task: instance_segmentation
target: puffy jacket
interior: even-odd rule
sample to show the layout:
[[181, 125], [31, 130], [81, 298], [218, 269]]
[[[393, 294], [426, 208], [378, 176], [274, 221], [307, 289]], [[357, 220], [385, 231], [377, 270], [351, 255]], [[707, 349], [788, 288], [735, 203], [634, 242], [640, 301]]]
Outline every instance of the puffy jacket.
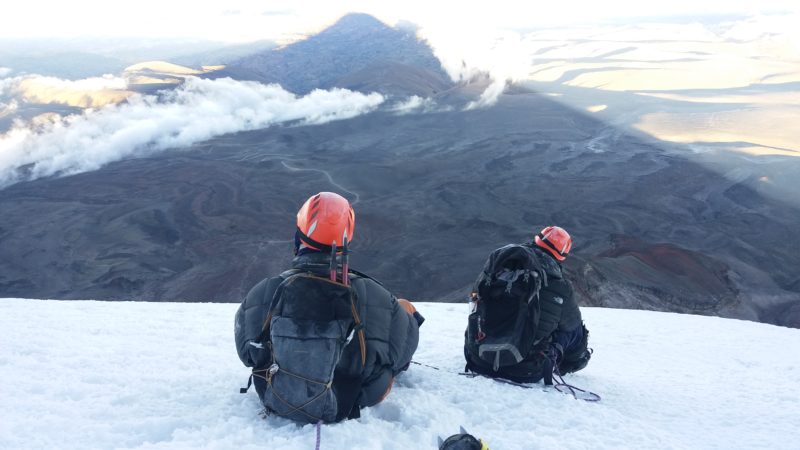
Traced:
[[[388, 394], [396, 375], [407, 368], [417, 347], [419, 335], [417, 320], [402, 308], [395, 297], [378, 282], [352, 270], [349, 276], [351, 286], [355, 289], [360, 318], [364, 326], [366, 349], [366, 361], [362, 368], [358, 339], [354, 339], [346, 346], [334, 377], [343, 376], [360, 378], [360, 393], [358, 397], [358, 407], [365, 407], [377, 404]], [[273, 278], [265, 279], [252, 288], [237, 311], [235, 319], [235, 338], [238, 355], [245, 366], [264, 370], [269, 364], [270, 356], [268, 352], [249, 344], [258, 338], [270, 310], [275, 291], [285, 277], [297, 271], [307, 271], [325, 277], [329, 271], [330, 255], [318, 252], [310, 252], [296, 257], [292, 264], [293, 269]], [[263, 388], [256, 377], [253, 382], [263, 401]]]
[[540, 292], [540, 300], [541, 314], [535, 340], [539, 340], [554, 335], [567, 335], [581, 329], [582, 319], [580, 310], [575, 300], [572, 285], [565, 277], [561, 266], [551, 255], [537, 246], [533, 245], [531, 247], [541, 262], [547, 275], [547, 286], [543, 286]]

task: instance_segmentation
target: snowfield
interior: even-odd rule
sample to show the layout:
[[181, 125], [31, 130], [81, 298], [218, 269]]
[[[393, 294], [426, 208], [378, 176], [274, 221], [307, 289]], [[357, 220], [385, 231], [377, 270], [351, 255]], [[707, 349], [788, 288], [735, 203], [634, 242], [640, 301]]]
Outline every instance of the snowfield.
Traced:
[[[421, 330], [421, 344], [413, 360], [442, 369], [414, 365], [398, 379], [388, 399], [375, 407], [363, 410], [361, 419], [321, 427], [321, 449], [436, 449], [438, 437], [456, 433], [460, 425], [487, 442], [492, 450], [521, 449], [676, 448], [744, 448], [796, 449], [800, 407], [800, 330], [729, 319], [640, 311], [582, 308], [595, 354], [586, 370], [566, 377], [567, 381], [602, 395], [600, 403], [587, 403], [545, 388], [524, 389], [483, 378], [468, 378], [455, 374], [463, 369], [462, 345], [468, 305], [419, 303], [418, 308], [427, 319]], [[259, 418], [260, 404], [253, 389], [246, 395], [238, 394], [250, 373], [237, 358], [233, 338], [233, 317], [238, 305], [220, 304], [68, 301], [0, 299], [0, 449], [315, 449], [316, 430], [313, 425], [300, 426], [278, 417]]]

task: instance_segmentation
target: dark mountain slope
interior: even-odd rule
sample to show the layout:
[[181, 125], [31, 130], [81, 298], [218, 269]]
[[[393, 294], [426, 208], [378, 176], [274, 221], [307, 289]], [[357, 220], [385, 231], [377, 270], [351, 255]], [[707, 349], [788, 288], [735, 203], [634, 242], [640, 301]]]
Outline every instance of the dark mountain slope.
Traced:
[[497, 106], [483, 110], [399, 116], [377, 113], [326, 125], [269, 129], [224, 136], [186, 150], [112, 164], [93, 173], [17, 184], [0, 192], [0, 296], [75, 298], [238, 301], [261, 277], [275, 274], [290, 262], [295, 210], [307, 196], [321, 190], [335, 190], [353, 199], [358, 216], [352, 266], [375, 276], [398, 294], [420, 300], [459, 300], [467, 292], [489, 251], [505, 243], [530, 239], [537, 228], [554, 223], [566, 227], [576, 239], [568, 267], [583, 303], [723, 315], [787, 324], [798, 324], [796, 268], [800, 266], [800, 242], [794, 238], [800, 216], [797, 211], [763, 197], [745, 187], [628, 134], [616, 137], [611, 150], [597, 153], [588, 144], [608, 127], [534, 93], [504, 95]]

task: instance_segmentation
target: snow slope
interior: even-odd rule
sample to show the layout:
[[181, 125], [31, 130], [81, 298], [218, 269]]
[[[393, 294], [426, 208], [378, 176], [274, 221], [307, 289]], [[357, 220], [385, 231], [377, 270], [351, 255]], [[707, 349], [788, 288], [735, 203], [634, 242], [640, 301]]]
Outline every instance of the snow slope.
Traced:
[[[380, 405], [363, 410], [361, 419], [321, 427], [321, 449], [435, 449], [437, 437], [456, 433], [460, 425], [488, 442], [493, 450], [570, 448], [797, 448], [796, 431], [800, 409], [800, 392], [794, 384], [800, 375], [800, 330], [734, 320], [653, 312], [584, 308], [584, 318], [591, 332], [590, 345], [595, 348], [594, 358], [585, 370], [566, 379], [602, 395], [601, 403], [587, 403], [550, 390], [523, 389], [482, 378], [472, 379], [454, 374], [463, 368], [461, 349], [467, 311], [465, 304], [420, 304], [419, 309], [427, 317], [415, 361], [440, 367], [439, 371], [415, 364], [399, 378], [389, 398]], [[219, 304], [59, 301], [0, 299], [0, 449], [206, 449], [314, 449], [316, 435], [314, 426], [298, 426], [281, 418], [259, 418], [260, 404], [253, 390], [245, 395], [238, 394], [249, 373], [238, 360], [233, 343], [233, 317], [237, 305]]]

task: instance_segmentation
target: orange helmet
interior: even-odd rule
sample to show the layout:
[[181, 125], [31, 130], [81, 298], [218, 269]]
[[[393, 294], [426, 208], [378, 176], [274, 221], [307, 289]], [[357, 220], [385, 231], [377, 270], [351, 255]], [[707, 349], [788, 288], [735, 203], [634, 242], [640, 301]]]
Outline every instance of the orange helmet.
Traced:
[[321, 192], [310, 197], [302, 206], [297, 215], [297, 228], [300, 240], [307, 246], [317, 250], [323, 250], [330, 251], [333, 244], [342, 247], [346, 236], [348, 244], [352, 239], [355, 221], [354, 212], [347, 199], [335, 193], [327, 192]]
[[567, 231], [562, 228], [555, 226], [548, 226], [541, 231], [535, 238], [535, 244], [546, 250], [559, 261], [564, 261], [572, 246], [572, 240]]

